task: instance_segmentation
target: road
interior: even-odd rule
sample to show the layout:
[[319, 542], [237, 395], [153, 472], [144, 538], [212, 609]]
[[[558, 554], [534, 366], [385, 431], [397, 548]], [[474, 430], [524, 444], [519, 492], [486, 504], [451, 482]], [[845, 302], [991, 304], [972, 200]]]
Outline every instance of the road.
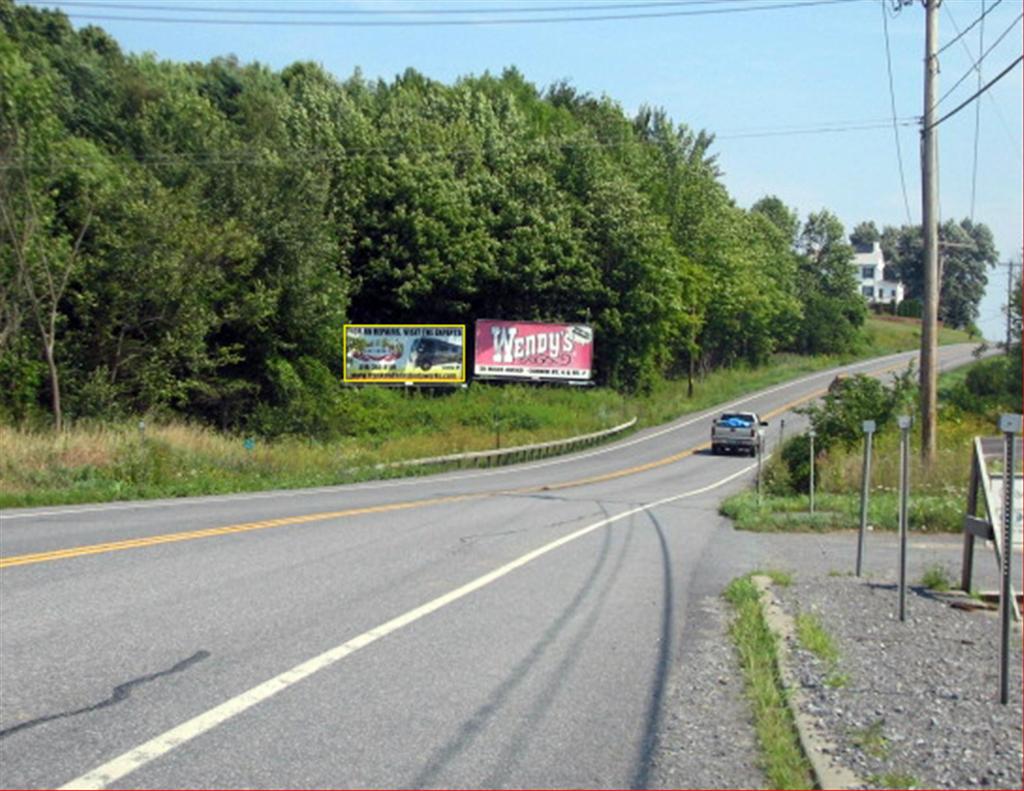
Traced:
[[[835, 370], [800, 379], [594, 450], [510, 467], [311, 490], [102, 505], [9, 510], [0, 515], [0, 786], [7, 787], [611, 787], [647, 787], [666, 713], [666, 691], [675, 674], [686, 673], [687, 644], [702, 625], [698, 597], [717, 594], [732, 577], [757, 565], [756, 552], [715, 515], [718, 501], [752, 480], [752, 459], [711, 456], [706, 447], [710, 415], [724, 407], [755, 410], [770, 416], [769, 447], [777, 440], [782, 417], [788, 434], [803, 424], [789, 409], [828, 386]], [[843, 368], [868, 372], [905, 365], [910, 353]], [[970, 346], [941, 348], [945, 366], [969, 361]]]

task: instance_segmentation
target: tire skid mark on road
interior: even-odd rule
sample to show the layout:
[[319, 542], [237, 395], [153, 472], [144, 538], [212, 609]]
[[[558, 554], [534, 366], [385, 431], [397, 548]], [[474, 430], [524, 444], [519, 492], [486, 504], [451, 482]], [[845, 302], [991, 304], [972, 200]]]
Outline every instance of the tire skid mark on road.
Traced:
[[383, 638], [485, 587], [541, 557], [608, 525], [666, 504], [714, 490], [752, 471], [756, 465], [747, 466], [709, 485], [654, 501], [619, 513], [586, 526], [539, 547], [453, 590], [402, 614], [284, 672], [204, 712], [61, 786], [61, 790], [104, 788], [282, 691]]

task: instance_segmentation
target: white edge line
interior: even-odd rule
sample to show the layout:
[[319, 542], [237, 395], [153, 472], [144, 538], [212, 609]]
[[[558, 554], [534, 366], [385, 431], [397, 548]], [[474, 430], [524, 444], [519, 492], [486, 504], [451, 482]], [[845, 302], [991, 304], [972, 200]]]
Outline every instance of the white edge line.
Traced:
[[704, 487], [642, 505], [591, 524], [531, 551], [500, 567], [359, 635], [268, 680], [161, 734], [63, 785], [60, 789], [101, 789], [278, 693], [382, 638], [484, 587], [542, 556], [598, 529], [633, 515], [675, 501], [710, 491], [735, 479], [754, 469], [756, 465], [748, 465], [737, 472]]
[[[857, 368], [877, 366], [902, 357], [912, 358], [917, 352], [900, 352], [895, 354], [812, 373], [799, 379], [791, 380], [733, 401], [711, 407], [682, 422], [674, 423], [660, 430], [583, 453], [567, 454], [557, 458], [526, 465], [513, 465], [494, 470], [449, 476], [430, 476], [430, 482], [447, 482], [509, 474], [577, 461], [645, 442], [704, 420], [710, 415], [812, 380], [821, 377], [834, 376], [837, 371], [852, 371]], [[0, 524], [15, 520], [119, 510], [128, 510], [185, 505], [203, 505], [219, 502], [234, 502], [337, 492], [342, 489], [346, 491], [361, 491], [422, 484], [425, 479], [420, 476], [411, 476], [402, 480], [363, 484], [341, 484], [323, 487], [243, 494], [211, 495], [192, 498], [167, 498], [151, 501], [138, 501], [120, 504], [106, 504], [57, 510], [8, 514], [0, 512]]]

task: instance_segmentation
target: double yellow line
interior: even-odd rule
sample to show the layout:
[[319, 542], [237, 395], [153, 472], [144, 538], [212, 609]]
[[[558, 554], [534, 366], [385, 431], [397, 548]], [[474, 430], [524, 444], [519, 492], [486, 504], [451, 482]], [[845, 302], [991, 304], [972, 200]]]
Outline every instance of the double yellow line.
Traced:
[[[679, 461], [709, 447], [710, 443], [706, 442], [683, 451], [658, 460], [603, 474], [560, 483], [507, 490], [498, 490], [474, 494], [457, 495], [335, 511], [272, 519], [198, 530], [173, 533], [0, 558], [0, 569], [159, 545], [333, 519], [390, 512], [504, 495], [517, 495], [564, 489], [602, 482], [643, 472]], [[774, 417], [827, 392], [827, 388], [822, 388], [764, 414], [766, 418]], [[897, 369], [903, 365], [893, 365], [871, 373], [878, 374]]]

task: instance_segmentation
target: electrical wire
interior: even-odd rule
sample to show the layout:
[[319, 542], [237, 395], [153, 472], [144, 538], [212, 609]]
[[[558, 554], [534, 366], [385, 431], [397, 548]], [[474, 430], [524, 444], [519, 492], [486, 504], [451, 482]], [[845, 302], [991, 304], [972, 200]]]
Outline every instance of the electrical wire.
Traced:
[[[942, 54], [945, 50], [961, 39], [974, 27], [981, 22], [983, 27], [983, 21], [985, 17], [1001, 4], [1002, 0], [998, 0], [986, 10], [984, 0], [982, 0], [982, 12], [980, 16], [965, 29], [961, 30], [957, 28], [958, 35], [942, 46], [936, 53], [936, 55]], [[945, 6], [948, 14], [952, 15], [947, 3]]]
[[427, 16], [495, 14], [548, 13], [656, 8], [719, 4], [731, 0], [649, 0], [645, 2], [517, 7], [497, 6], [462, 8], [372, 8], [368, 9], [338, 8], [302, 8], [210, 7], [162, 4], [158, 3], [131, 3], [105, 2], [94, 0], [52, 0], [60, 7], [92, 8], [137, 11], [185, 11], [189, 13], [232, 14], [252, 14], [259, 15], [276, 14], [292, 16]]
[[908, 226], [913, 224], [909, 201], [898, 128], [892, 64], [890, 40], [886, 7], [887, 0], [881, 0], [887, 69], [888, 73], [888, 82], [892, 120], [892, 126], [897, 157], [900, 181]]
[[614, 21], [624, 21], [751, 13], [863, 2], [865, 0], [804, 0], [763, 5], [746, 5], [723, 8], [642, 13], [629, 13], [580, 16], [465, 19], [386, 20], [350, 20], [244, 19], [225, 19], [145, 16], [119, 16], [92, 14], [81, 14], [72, 10], [65, 12], [69, 18], [92, 21], [123, 22], [230, 26], [345, 27], [358, 28], [383, 27], [497, 26]]
[[[1010, 130], [1009, 125], [1005, 117], [999, 104], [991, 94], [986, 94], [1007, 139], [1015, 154], [1017, 155], [1018, 161], [1024, 163], [1024, 157], [1018, 140]], [[955, 18], [952, 14], [948, 2], [944, 7], [954, 28], [959, 32], [959, 28]], [[969, 59], [973, 60], [974, 56], [972, 52], [963, 39], [958, 36], [961, 44]]]
[[970, 97], [955, 108], [925, 128], [928, 129], [936, 127], [953, 116], [992, 87], [1024, 60], [1024, 55], [1021, 55], [995, 77]]
[[[195, 164], [214, 166], [245, 165], [275, 166], [288, 163], [327, 163], [372, 156], [392, 157], [411, 154], [440, 154], [446, 156], [475, 153], [479, 149], [463, 147], [447, 147], [438, 145], [427, 147], [371, 147], [359, 149], [341, 149], [331, 152], [307, 150], [299, 150], [283, 155], [275, 152], [269, 157], [263, 152], [243, 152], [224, 154], [215, 152], [191, 154], [182, 153], [145, 155], [130, 157], [134, 163], [156, 165]], [[873, 130], [888, 128], [892, 121], [887, 120], [847, 121], [808, 127], [795, 127], [742, 131], [713, 136], [716, 140], [759, 138], [794, 135], [825, 134]], [[536, 149], [549, 148], [578, 149], [611, 149], [641, 143], [634, 138], [617, 141], [576, 141], [568, 139], [549, 139], [532, 141]], [[25, 170], [33, 167], [13, 158], [0, 158], [0, 170]], [[47, 160], [45, 164], [76, 164], [84, 161], [76, 157], [60, 157]], [[917, 124], [917, 119], [899, 119], [900, 125], [911, 126]]]
[[966, 73], [951, 87], [942, 95], [935, 104], [936, 107], [940, 104], [979, 67], [981, 63], [991, 52], [1011, 31], [1024, 17], [1024, 12], [1022, 12], [995, 41], [988, 49], [984, 51], [977, 61], [973, 63]]
[[[970, 220], [974, 222], [976, 203], [978, 167], [979, 157], [979, 145], [981, 125], [981, 102], [976, 102], [975, 107], [975, 119], [974, 142], [972, 173], [972, 181], [970, 209]], [[985, 0], [982, 0], [982, 14], [979, 19], [981, 23], [979, 30], [979, 53], [984, 50], [984, 17], [986, 13], [985, 6]], [[983, 78], [983, 73], [980, 65], [977, 72], [977, 88], [981, 89]]]

